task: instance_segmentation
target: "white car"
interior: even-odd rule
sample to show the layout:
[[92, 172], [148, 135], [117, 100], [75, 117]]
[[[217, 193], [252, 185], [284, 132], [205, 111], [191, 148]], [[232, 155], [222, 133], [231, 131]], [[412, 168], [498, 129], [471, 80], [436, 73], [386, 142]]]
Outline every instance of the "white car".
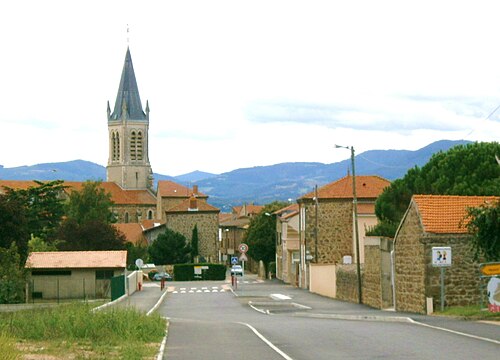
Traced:
[[240, 275], [238, 276], [243, 276], [243, 270], [241, 265], [233, 265], [231, 269], [231, 275], [236, 275], [234, 276]]

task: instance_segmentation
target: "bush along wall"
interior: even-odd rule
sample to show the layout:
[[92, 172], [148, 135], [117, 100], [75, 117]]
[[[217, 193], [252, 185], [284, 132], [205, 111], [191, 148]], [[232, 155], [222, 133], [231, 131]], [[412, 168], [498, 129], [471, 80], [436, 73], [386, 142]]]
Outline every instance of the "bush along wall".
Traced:
[[226, 266], [222, 264], [198, 263], [200, 264], [180, 264], [174, 265], [174, 280], [177, 281], [210, 280], [224, 280], [226, 276]]

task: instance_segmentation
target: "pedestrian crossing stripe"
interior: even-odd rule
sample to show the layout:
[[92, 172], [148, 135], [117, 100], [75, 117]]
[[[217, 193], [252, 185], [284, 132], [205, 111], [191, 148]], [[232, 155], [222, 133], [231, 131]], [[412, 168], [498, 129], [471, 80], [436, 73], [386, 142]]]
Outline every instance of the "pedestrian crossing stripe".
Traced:
[[229, 286], [227, 285], [222, 285], [222, 287], [220, 288], [216, 286], [211, 287], [210, 289], [207, 287], [203, 287], [199, 289], [195, 287], [189, 288], [189, 291], [187, 288], [183, 287], [178, 289], [174, 286], [170, 286], [167, 288], [167, 292], [174, 294], [184, 294], [191, 293], [189, 294], [198, 293], [221, 293], [225, 292], [229, 290]]

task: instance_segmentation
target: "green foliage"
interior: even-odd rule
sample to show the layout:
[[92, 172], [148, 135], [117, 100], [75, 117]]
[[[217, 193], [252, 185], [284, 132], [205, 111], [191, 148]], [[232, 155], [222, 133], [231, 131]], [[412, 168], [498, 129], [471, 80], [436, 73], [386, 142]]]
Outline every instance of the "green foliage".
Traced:
[[194, 262], [194, 258], [199, 255], [198, 244], [199, 243], [198, 232], [197, 224], [196, 223], [192, 231], [191, 244], [191, 261]]
[[276, 229], [276, 216], [272, 213], [287, 206], [289, 204], [282, 202], [273, 202], [273, 203], [266, 205], [260, 213], [252, 218], [250, 222], [249, 227], [244, 237], [244, 242], [249, 246], [248, 255], [257, 261], [263, 261], [266, 265], [275, 260], [276, 246], [276, 238], [277, 234]]
[[162, 265], [187, 263], [190, 259], [190, 247], [186, 239], [183, 235], [168, 228], [167, 227], [165, 233], [159, 235], [155, 241], [148, 248], [150, 259], [153, 263]]
[[0, 332], [0, 354], [2, 354], [2, 359], [5, 360], [17, 360], [22, 358], [21, 355], [22, 355], [20, 351], [16, 348], [15, 344], [15, 340], [10, 336], [5, 333]]
[[20, 256], [14, 243], [8, 249], [0, 248], [0, 304], [20, 303], [24, 302], [24, 293], [26, 278], [26, 273], [23, 266], [21, 265]]
[[[226, 266], [222, 264], [217, 264], [201, 263], [199, 264], [179, 264], [174, 266], [174, 279], [177, 281], [208, 280], [225, 280], [226, 276]], [[202, 266], [206, 266], [209, 268], [202, 271], [202, 275], [195, 275], [194, 270], [195, 265], [197, 267]]]
[[500, 152], [500, 144], [496, 142], [490, 143], [477, 143], [456, 146], [445, 152], [440, 152], [433, 155], [427, 164], [420, 168], [416, 167], [409, 170], [404, 177], [393, 182], [379, 197], [376, 202], [375, 211], [380, 224], [372, 230], [372, 234], [377, 235], [393, 237], [398, 225], [407, 209], [413, 194], [462, 195], [500, 195], [500, 168], [495, 159], [495, 154]]
[[65, 188], [62, 180], [44, 182], [34, 181], [38, 186], [33, 186], [26, 189], [14, 190], [7, 187], [7, 196], [11, 199], [16, 199], [22, 203], [25, 209], [25, 214], [28, 224], [27, 232], [44, 240], [57, 228], [64, 214], [64, 207], [62, 198], [62, 194]]
[[480, 207], [468, 209], [468, 213], [469, 221], [466, 226], [467, 226], [469, 232], [474, 235], [472, 243], [477, 257], [483, 255], [488, 262], [495, 262], [500, 261], [500, 201], [498, 201], [494, 204], [484, 205]]
[[67, 217], [74, 220], [79, 224], [83, 224], [96, 221], [108, 224], [114, 222], [114, 217], [111, 208], [113, 204], [110, 193], [108, 193], [100, 186], [101, 182], [86, 181], [81, 190], [71, 192], [67, 206]]
[[21, 200], [17, 198], [10, 198], [5, 195], [0, 195], [0, 249], [8, 249], [12, 243], [16, 244], [19, 250], [21, 257], [20, 261], [24, 261], [27, 257], [28, 251], [28, 241], [30, 236], [26, 214], [25, 207]]
[[61, 225], [56, 236], [59, 241], [58, 246], [58, 250], [69, 251], [87, 251], [110, 250], [121, 250], [125, 249], [125, 244], [126, 240], [124, 235], [117, 229], [113, 225], [96, 220], [80, 223], [73, 219], [66, 219]]
[[148, 247], [144, 245], [135, 245], [129, 242], [125, 242], [125, 247], [127, 251], [127, 266], [129, 270], [135, 270], [136, 268], [135, 261], [138, 259], [142, 259], [146, 264], [149, 260]]
[[58, 251], [57, 246], [58, 242], [57, 241], [50, 243], [49, 243], [38, 237], [31, 235], [31, 238], [28, 243], [28, 248], [30, 253], [33, 252], [39, 252]]

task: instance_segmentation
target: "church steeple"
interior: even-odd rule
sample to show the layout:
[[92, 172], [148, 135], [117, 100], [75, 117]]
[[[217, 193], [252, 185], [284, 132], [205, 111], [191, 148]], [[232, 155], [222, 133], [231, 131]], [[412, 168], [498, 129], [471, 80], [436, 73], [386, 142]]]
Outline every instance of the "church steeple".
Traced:
[[120, 120], [124, 119], [143, 120], [147, 120], [147, 117], [142, 108], [139, 92], [129, 47], [127, 50], [119, 87], [113, 111], [108, 120]]
[[109, 141], [109, 155], [107, 169], [107, 181], [115, 182], [125, 189], [152, 189], [152, 171], [149, 161], [148, 151], [149, 109], [149, 105], [147, 101], [145, 112], [143, 111], [129, 48], [127, 48], [125, 59], [113, 112], [112, 113], [108, 102], [107, 110]]

